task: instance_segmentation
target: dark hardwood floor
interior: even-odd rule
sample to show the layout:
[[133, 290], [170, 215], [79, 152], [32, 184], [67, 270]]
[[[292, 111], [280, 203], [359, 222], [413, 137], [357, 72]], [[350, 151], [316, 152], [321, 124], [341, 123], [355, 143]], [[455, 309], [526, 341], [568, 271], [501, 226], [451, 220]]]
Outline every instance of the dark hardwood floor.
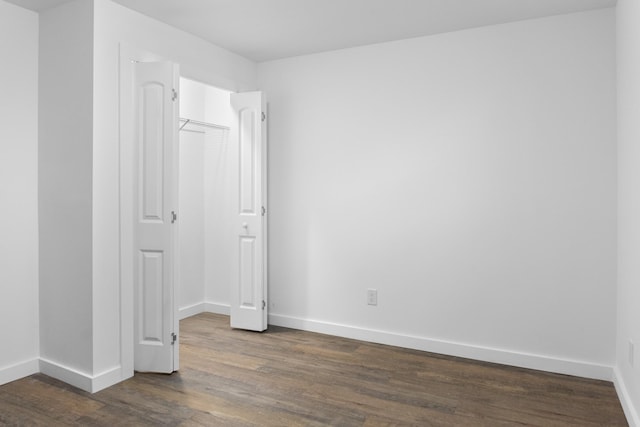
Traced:
[[181, 371], [172, 375], [137, 374], [131, 379], [95, 394], [86, 393], [46, 376], [38, 374], [0, 387], [0, 425], [43, 425], [117, 426], [130, 425], [220, 426], [377, 426], [400, 425], [432, 426], [490, 426], [513, 425], [562, 426], [627, 425], [612, 383], [508, 367], [276, 327], [262, 334], [229, 329], [228, 316], [202, 314], [181, 321]]

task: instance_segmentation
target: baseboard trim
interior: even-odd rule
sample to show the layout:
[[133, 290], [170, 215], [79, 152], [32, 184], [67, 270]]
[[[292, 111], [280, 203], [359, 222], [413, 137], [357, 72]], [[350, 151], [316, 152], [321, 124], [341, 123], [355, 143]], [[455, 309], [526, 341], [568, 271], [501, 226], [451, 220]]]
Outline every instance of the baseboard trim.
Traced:
[[81, 389], [88, 392], [92, 392], [92, 379], [90, 375], [43, 358], [41, 358], [39, 363], [41, 373], [59, 380]]
[[230, 306], [227, 304], [218, 303], [214, 302], [205, 302], [205, 312], [213, 313], [217, 314], [226, 315], [230, 315]]
[[189, 317], [205, 312], [205, 303], [203, 302], [195, 304], [182, 308], [179, 309], [179, 319], [182, 320]]
[[525, 353], [440, 340], [423, 337], [400, 334], [333, 323], [300, 318], [277, 314], [269, 314], [269, 324], [365, 341], [466, 358], [494, 363], [600, 380], [611, 381], [613, 376], [613, 367], [595, 364], [586, 362]]
[[640, 416], [638, 412], [638, 408], [635, 407], [624, 381], [621, 373], [617, 366], [613, 371], [613, 381], [617, 394], [630, 427], [640, 427]]
[[13, 381], [35, 374], [39, 372], [39, 360], [38, 357], [15, 364], [0, 369], [0, 385], [6, 384]]
[[126, 379], [122, 374], [122, 370], [120, 366], [114, 367], [94, 376], [82, 372], [72, 368], [67, 367], [52, 361], [41, 358], [39, 362], [39, 371], [44, 374], [64, 382], [88, 392], [94, 393], [116, 384]]
[[91, 392], [94, 393], [102, 390], [118, 383], [126, 379], [122, 374], [122, 370], [120, 366], [118, 366], [107, 370], [99, 374], [95, 375], [92, 379]]
[[213, 313], [225, 315], [230, 315], [230, 306], [227, 304], [212, 302], [202, 302], [189, 306], [179, 309], [179, 319], [182, 320], [189, 317], [202, 313]]

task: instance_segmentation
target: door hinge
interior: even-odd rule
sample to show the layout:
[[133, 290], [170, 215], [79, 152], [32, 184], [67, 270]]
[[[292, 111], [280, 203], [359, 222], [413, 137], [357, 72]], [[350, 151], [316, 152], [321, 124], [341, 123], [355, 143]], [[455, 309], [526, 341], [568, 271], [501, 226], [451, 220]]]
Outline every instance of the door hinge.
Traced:
[[172, 211], [171, 214], [171, 222], [173, 225], [177, 219], [177, 215], [175, 211]]
[[261, 115], [261, 120], [263, 123], [266, 119], [266, 115], [265, 112], [262, 112]]
[[178, 94], [176, 90], [174, 89], [172, 89], [172, 101], [174, 101], [178, 98]]
[[266, 306], [266, 302], [264, 299], [262, 302], [262, 310], [265, 310]]
[[261, 215], [264, 216], [265, 216], [266, 212], [266, 208], [263, 206], [262, 205], [261, 211]]
[[171, 333], [171, 345], [174, 345], [176, 343], [177, 339], [177, 335], [175, 333]]

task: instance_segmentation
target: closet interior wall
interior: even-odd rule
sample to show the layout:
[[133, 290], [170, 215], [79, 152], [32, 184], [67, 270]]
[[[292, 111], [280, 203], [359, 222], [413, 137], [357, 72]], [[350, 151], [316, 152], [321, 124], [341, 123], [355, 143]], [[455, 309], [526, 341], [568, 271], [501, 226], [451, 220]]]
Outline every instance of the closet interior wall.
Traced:
[[205, 311], [228, 313], [230, 277], [230, 250], [232, 243], [229, 224], [231, 219], [230, 200], [229, 160], [230, 150], [228, 139], [228, 130], [232, 117], [229, 101], [230, 92], [211, 87], [188, 79], [180, 79], [180, 118], [212, 124], [217, 127], [195, 125], [190, 122], [185, 125], [184, 120], [179, 126], [184, 126], [179, 133], [179, 248], [177, 290], [181, 318]]

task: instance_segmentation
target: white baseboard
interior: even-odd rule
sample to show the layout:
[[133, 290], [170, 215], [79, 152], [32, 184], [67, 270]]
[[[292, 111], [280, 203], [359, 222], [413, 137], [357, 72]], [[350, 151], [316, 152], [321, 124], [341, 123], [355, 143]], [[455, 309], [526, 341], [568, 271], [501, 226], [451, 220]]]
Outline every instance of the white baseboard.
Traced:
[[230, 308], [229, 304], [225, 304], [212, 302], [205, 302], [205, 311], [211, 313], [219, 314], [224, 315], [230, 315]]
[[92, 381], [91, 392], [94, 393], [116, 384], [126, 379], [122, 374], [122, 370], [120, 366], [118, 366], [107, 370], [99, 374], [93, 376]]
[[34, 358], [29, 360], [25, 361], [9, 366], [0, 369], [0, 385], [6, 384], [13, 381], [35, 374], [39, 372], [39, 358]]
[[203, 302], [204, 303], [199, 303], [195, 304], [185, 307], [179, 309], [179, 319], [181, 320], [201, 313], [205, 312], [205, 303]]
[[88, 392], [94, 393], [99, 391], [124, 380], [120, 366], [112, 368], [94, 376], [84, 373], [72, 368], [67, 367], [52, 361], [40, 358], [39, 367], [40, 372], [46, 375], [57, 379]]
[[179, 309], [179, 319], [181, 320], [198, 314], [206, 312], [226, 315], [230, 315], [230, 308], [228, 304], [219, 303], [213, 302], [203, 302], [199, 303]]
[[64, 382], [88, 392], [92, 392], [92, 379], [90, 375], [42, 358], [40, 360], [40, 372], [46, 375]]
[[557, 358], [493, 348], [446, 341], [423, 337], [399, 334], [344, 325], [275, 314], [269, 314], [269, 324], [365, 341], [466, 358], [495, 363], [544, 371], [595, 379], [611, 381], [613, 376], [613, 367], [580, 361]]
[[640, 427], [640, 417], [637, 406], [635, 407], [624, 381], [620, 371], [619, 371], [618, 367], [614, 367], [613, 382], [624, 412], [630, 427]]

